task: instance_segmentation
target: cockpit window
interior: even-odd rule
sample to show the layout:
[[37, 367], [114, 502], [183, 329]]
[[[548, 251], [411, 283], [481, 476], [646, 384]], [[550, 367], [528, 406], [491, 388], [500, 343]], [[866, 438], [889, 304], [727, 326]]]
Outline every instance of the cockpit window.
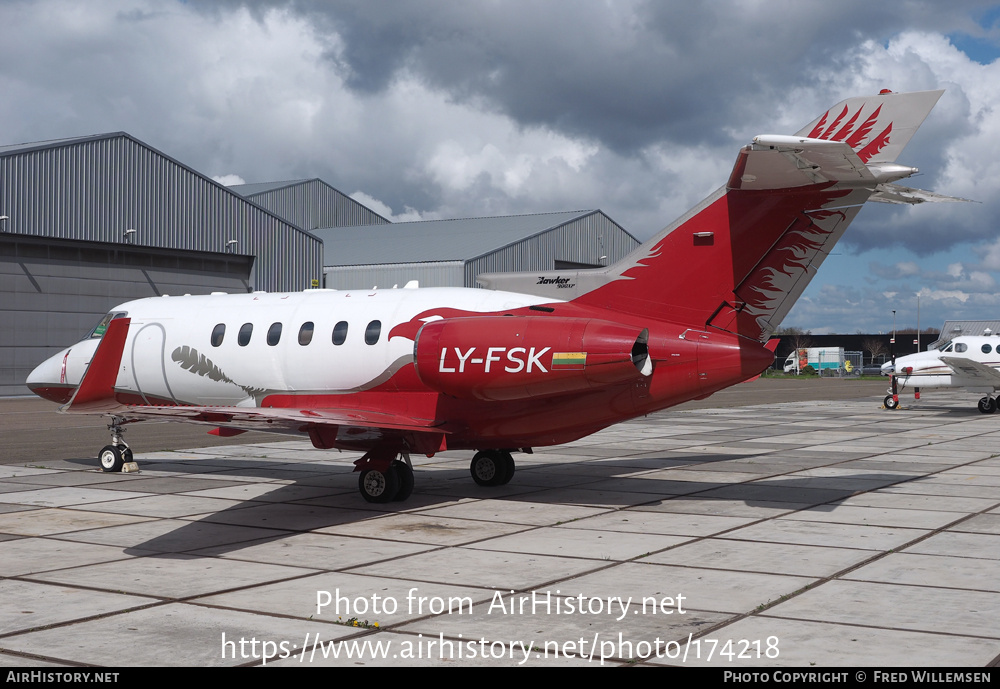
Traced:
[[949, 343], [949, 345], [941, 351], [945, 352], [949, 352], [953, 351], [953, 344]]
[[117, 319], [127, 317], [127, 312], [112, 312], [105, 315], [96, 327], [91, 332], [88, 339], [98, 339], [102, 337], [106, 331], [111, 321]]
[[962, 353], [966, 352], [968, 348], [967, 344], [963, 343], [955, 343], [955, 353]]

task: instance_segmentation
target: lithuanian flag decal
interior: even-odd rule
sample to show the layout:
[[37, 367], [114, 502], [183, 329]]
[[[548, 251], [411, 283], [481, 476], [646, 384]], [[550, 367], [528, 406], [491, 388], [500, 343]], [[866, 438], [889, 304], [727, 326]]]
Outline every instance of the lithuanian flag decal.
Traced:
[[570, 369], [584, 369], [586, 364], [587, 352], [554, 352], [552, 359], [552, 368], [565, 370]]

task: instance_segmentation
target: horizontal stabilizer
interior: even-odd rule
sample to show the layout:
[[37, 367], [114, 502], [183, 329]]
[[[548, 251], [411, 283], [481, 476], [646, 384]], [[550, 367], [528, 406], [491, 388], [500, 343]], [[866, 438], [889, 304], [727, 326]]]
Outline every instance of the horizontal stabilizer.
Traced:
[[869, 200], [878, 202], [894, 204], [918, 204], [928, 202], [976, 202], [969, 199], [944, 195], [939, 193], [891, 184], [879, 184]]

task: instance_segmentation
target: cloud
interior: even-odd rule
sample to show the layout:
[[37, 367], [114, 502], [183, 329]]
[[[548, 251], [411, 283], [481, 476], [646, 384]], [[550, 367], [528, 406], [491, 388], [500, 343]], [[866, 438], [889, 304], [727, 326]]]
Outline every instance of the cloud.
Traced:
[[[256, 182], [319, 177], [393, 218], [438, 218], [600, 208], [639, 238], [648, 238], [725, 181], [740, 147], [756, 134], [794, 132], [841, 98], [890, 87], [896, 90], [946, 88], [945, 95], [901, 160], [925, 171], [912, 185], [978, 200], [983, 203], [866, 208], [845, 236], [846, 251], [907, 250], [907, 259], [876, 270], [859, 261], [851, 287], [870, 282], [856, 303], [878, 307], [881, 292], [929, 289], [984, 295], [990, 271], [1000, 270], [995, 218], [1000, 217], [1000, 61], [972, 60], [952, 44], [948, 35], [987, 36], [976, 20], [991, 2], [907, 0], [901, 5], [846, 0], [838, 3], [782, 3], [780, 16], [757, 0], [720, 0], [713, 3], [575, 0], [485, 2], [255, 1], [160, 3], [130, 0], [81, 6], [67, 0], [0, 3], [5, 39], [0, 45], [0, 144], [124, 130], [205, 174]], [[919, 284], [913, 267], [943, 251], [958, 252], [964, 277]], [[816, 308], [828, 298], [810, 290], [811, 314], [834, 327]]]
[[247, 183], [244, 179], [238, 175], [234, 174], [226, 174], [222, 175], [217, 175], [212, 177], [213, 180], [224, 186], [242, 185]]

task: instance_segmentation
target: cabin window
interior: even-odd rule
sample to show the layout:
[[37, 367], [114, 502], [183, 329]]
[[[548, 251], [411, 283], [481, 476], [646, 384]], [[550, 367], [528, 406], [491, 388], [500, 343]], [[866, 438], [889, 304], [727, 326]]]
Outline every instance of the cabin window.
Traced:
[[981, 349], [983, 353], [987, 354], [991, 353], [993, 347], [989, 344], [984, 344]]
[[247, 346], [249, 343], [252, 335], [253, 327], [253, 323], [246, 323], [241, 326], [238, 335], [238, 342], [239, 346]]
[[313, 337], [314, 327], [314, 322], [305, 322], [300, 328], [298, 335], [298, 344], [304, 346], [309, 345]]
[[216, 325], [211, 334], [211, 345], [214, 347], [218, 347], [223, 343], [226, 328], [225, 324], [219, 323], [221, 324]]
[[967, 344], [963, 343], [955, 343], [954, 351], [957, 353], [962, 353], [966, 352], [968, 348]]
[[365, 342], [369, 345], [373, 345], [377, 343], [380, 337], [381, 323], [379, 320], [373, 320], [368, 325], [365, 332]]
[[348, 331], [348, 323], [345, 321], [340, 321], [334, 326], [332, 337], [332, 341], [334, 345], [342, 345], [346, 339]]
[[280, 340], [282, 329], [282, 325], [279, 321], [271, 325], [268, 331], [266, 339], [268, 346], [276, 346]]

